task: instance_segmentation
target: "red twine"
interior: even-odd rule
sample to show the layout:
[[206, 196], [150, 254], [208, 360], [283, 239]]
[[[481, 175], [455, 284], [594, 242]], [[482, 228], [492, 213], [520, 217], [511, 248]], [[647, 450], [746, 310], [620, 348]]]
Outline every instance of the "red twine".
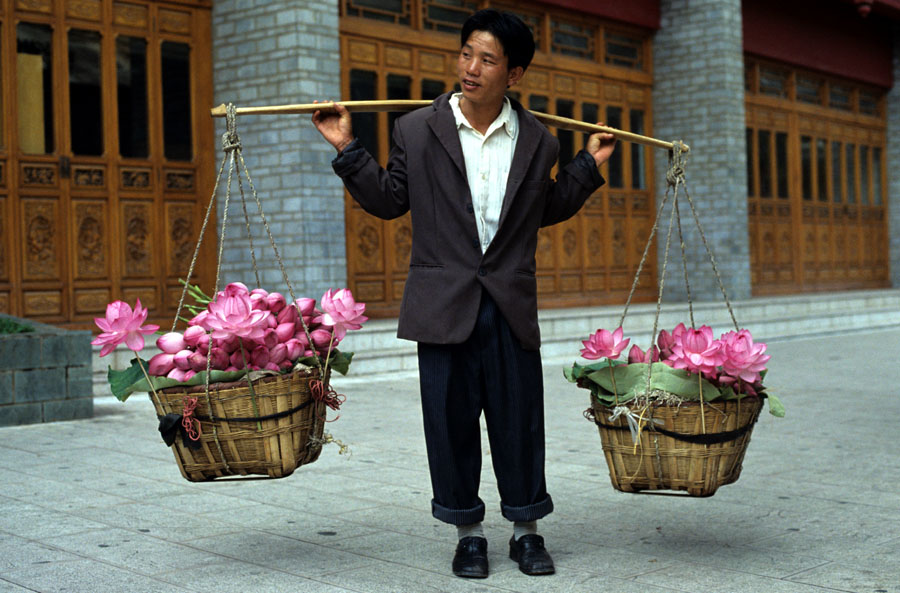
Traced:
[[[314, 379], [309, 382], [311, 395], [315, 401], [324, 403], [329, 408], [333, 410], [339, 410], [341, 404], [346, 401], [346, 396], [335, 392], [331, 386], [325, 386], [319, 379]], [[320, 418], [327, 422], [334, 422], [340, 417], [338, 416], [330, 421], [324, 418]]]
[[[182, 425], [188, 437], [194, 441], [198, 441], [200, 437], [201, 427], [199, 420], [192, 417], [198, 404], [198, 398], [186, 396], [183, 399]], [[194, 428], [193, 421], [197, 421], [197, 429]]]

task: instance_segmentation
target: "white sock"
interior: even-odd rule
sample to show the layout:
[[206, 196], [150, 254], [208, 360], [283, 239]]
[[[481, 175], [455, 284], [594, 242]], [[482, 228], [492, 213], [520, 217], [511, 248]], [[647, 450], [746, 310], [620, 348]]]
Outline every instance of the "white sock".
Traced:
[[518, 521], [514, 523], [514, 539], [519, 540], [522, 536], [530, 534], [537, 534], [537, 521], [523, 522], [518, 522]]
[[482, 522], [457, 526], [458, 538], [460, 540], [466, 537], [477, 537], [484, 538], [484, 534]]

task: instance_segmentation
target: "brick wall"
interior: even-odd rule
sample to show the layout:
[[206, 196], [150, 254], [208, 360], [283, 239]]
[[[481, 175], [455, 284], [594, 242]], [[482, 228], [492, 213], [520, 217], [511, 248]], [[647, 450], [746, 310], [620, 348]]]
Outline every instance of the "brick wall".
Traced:
[[36, 331], [16, 334], [0, 334], [0, 426], [5, 426], [87, 418], [93, 415], [91, 331], [68, 331], [36, 322], [0, 315], [3, 318], [34, 327]]
[[889, 262], [891, 270], [891, 281], [893, 287], [900, 287], [900, 173], [897, 168], [900, 163], [900, 111], [900, 66], [900, 27], [895, 26], [894, 31], [893, 69], [894, 85], [888, 93], [887, 102], [887, 148], [888, 200]]
[[[746, 181], [744, 86], [741, 11], [741, 0], [660, 0], [661, 26], [654, 39], [654, 136], [665, 140], [681, 139], [691, 147], [686, 173], [687, 186], [697, 208], [700, 220], [719, 267], [729, 298], [742, 299], [751, 296]], [[721, 299], [721, 294], [686, 201], [679, 199], [692, 295], [695, 300]], [[686, 296], [677, 240], [672, 242], [667, 276], [665, 301], [684, 301]], [[661, 153], [656, 160], [657, 197], [661, 201], [665, 193], [666, 156]], [[665, 242], [665, 228], [661, 225], [658, 253], [661, 271]]]
[[[344, 211], [342, 185], [329, 166], [335, 150], [322, 139], [306, 116], [239, 116], [236, 129], [242, 140], [244, 156], [297, 297], [317, 298], [329, 287], [344, 287], [346, 282]], [[213, 6], [213, 47], [215, 104], [231, 102], [238, 106], [301, 103], [340, 98], [340, 59], [337, 0], [309, 1], [217, 0]], [[232, 197], [223, 262], [222, 282], [240, 280], [251, 286], [256, 284], [235, 182]], [[288, 292], [264, 230], [257, 224], [252, 235], [263, 288]], [[225, 196], [223, 180], [218, 201], [220, 224]], [[217, 134], [224, 132], [224, 120], [217, 120]], [[251, 216], [255, 216], [256, 206], [252, 203]]]

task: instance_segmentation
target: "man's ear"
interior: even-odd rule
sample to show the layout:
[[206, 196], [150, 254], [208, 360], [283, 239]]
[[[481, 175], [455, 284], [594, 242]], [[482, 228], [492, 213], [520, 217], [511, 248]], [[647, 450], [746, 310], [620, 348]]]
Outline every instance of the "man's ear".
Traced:
[[508, 71], [507, 88], [513, 87], [520, 82], [524, 75], [525, 71], [521, 66], [518, 66]]

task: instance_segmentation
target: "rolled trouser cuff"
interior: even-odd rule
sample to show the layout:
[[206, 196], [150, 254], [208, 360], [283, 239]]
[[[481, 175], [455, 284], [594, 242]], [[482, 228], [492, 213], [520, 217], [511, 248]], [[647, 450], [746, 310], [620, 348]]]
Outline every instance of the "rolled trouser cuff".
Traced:
[[515, 507], [507, 505], [501, 502], [501, 509], [503, 517], [511, 521], [526, 522], [539, 520], [552, 512], [554, 507], [553, 506], [552, 498], [548, 494], [544, 500], [530, 505]]
[[479, 499], [478, 505], [469, 509], [453, 509], [442, 506], [432, 499], [432, 513], [435, 518], [443, 522], [458, 526], [461, 525], [466, 525], [483, 521], [485, 514], [485, 504]]

